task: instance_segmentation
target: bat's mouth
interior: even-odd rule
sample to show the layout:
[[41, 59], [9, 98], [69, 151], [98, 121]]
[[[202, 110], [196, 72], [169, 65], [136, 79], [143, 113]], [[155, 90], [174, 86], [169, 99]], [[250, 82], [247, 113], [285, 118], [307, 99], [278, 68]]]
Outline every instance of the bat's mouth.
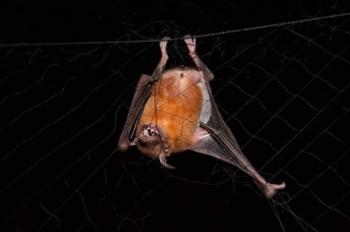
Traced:
[[[141, 129], [140, 134], [137, 140], [137, 144], [138, 144], [140, 148], [147, 148], [153, 150], [158, 147], [160, 146], [159, 150], [163, 145], [163, 139], [160, 132], [159, 128], [156, 125], [152, 124], [144, 124], [146, 125], [142, 125]], [[161, 152], [157, 150], [157, 153]]]
[[136, 144], [139, 150], [143, 153], [152, 157], [157, 157], [163, 152], [165, 145], [159, 129], [155, 124], [149, 123], [151, 124], [146, 124], [142, 125], [140, 129], [139, 136], [136, 141]]
[[160, 136], [160, 134], [159, 130], [156, 126], [149, 124], [147, 125], [143, 125], [142, 128], [142, 134], [141, 136], [145, 137]]

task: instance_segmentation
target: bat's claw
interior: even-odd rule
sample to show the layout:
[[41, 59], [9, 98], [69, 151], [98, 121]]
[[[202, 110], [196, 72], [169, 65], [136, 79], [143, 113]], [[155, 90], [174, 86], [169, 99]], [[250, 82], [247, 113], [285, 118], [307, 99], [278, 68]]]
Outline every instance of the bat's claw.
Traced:
[[271, 198], [276, 194], [278, 190], [284, 189], [286, 186], [287, 185], [283, 182], [280, 184], [276, 184], [268, 183], [268, 182], [262, 186], [262, 189], [264, 194], [266, 198]]
[[162, 59], [161, 57], [162, 63], [166, 64], [165, 63], [168, 58], [168, 56], [166, 48], [167, 44], [170, 39], [170, 37], [163, 37], [160, 42], [159, 44], [161, 52], [161, 55]]
[[165, 44], [166, 47], [167, 42], [172, 39], [169, 37], [164, 37], [160, 40], [160, 44]]
[[162, 53], [166, 53], [166, 48], [167, 44], [170, 39], [170, 37], [163, 37], [160, 41], [159, 45], [162, 52]]
[[184, 38], [184, 42], [185, 42], [187, 47], [189, 51], [190, 56], [192, 57], [196, 56], [196, 38], [194, 36], [188, 35], [186, 35], [182, 38]]
[[166, 157], [164, 153], [163, 153], [159, 155], [159, 160], [161, 164], [165, 167], [169, 169], [175, 169], [175, 167], [167, 163], [167, 161]]

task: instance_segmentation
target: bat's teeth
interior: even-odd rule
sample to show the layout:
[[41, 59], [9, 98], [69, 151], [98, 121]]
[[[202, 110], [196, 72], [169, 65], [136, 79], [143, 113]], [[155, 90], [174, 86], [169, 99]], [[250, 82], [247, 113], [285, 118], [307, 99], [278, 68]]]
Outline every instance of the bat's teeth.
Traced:
[[159, 135], [159, 133], [157, 129], [155, 129], [151, 128], [153, 127], [147, 126], [142, 130], [142, 135], [146, 137], [157, 135]]
[[152, 135], [159, 135], [158, 131], [154, 129], [151, 129], [152, 133]]

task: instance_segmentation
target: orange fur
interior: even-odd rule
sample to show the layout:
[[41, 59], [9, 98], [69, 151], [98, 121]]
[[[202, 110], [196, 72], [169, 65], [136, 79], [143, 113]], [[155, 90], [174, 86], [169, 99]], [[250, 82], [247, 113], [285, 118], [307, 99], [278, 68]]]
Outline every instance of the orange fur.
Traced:
[[165, 138], [165, 141], [172, 153], [175, 152], [179, 152], [189, 148], [190, 145], [193, 144], [193, 135], [196, 129], [202, 106], [203, 97], [201, 89], [196, 83], [199, 73], [194, 70], [175, 70], [164, 73], [162, 77], [155, 85], [151, 96], [148, 100], [144, 108], [144, 110], [139, 122], [137, 134], [139, 134], [141, 129], [141, 125], [152, 123], [157, 125]]

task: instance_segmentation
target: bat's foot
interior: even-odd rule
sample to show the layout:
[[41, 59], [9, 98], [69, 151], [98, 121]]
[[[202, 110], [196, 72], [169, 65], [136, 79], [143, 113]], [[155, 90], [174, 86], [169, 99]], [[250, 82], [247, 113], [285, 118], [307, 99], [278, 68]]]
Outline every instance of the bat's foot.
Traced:
[[162, 152], [159, 156], [159, 160], [161, 164], [165, 167], [169, 169], [175, 169], [175, 167], [167, 163], [166, 155], [163, 153]]
[[276, 194], [278, 190], [284, 189], [286, 186], [287, 185], [283, 182], [280, 184], [273, 184], [268, 182], [266, 183], [261, 185], [261, 188], [266, 198], [271, 198]]
[[193, 58], [195, 58], [197, 56], [196, 53], [196, 38], [194, 36], [188, 35], [186, 35], [182, 38], [184, 38], [184, 42], [185, 42], [187, 47], [189, 51], [189, 55]]
[[161, 52], [161, 53], [162, 58], [160, 59], [166, 61], [168, 58], [168, 56], [166, 48], [168, 41], [169, 39], [170, 41], [170, 37], [163, 37], [160, 42], [159, 44]]

